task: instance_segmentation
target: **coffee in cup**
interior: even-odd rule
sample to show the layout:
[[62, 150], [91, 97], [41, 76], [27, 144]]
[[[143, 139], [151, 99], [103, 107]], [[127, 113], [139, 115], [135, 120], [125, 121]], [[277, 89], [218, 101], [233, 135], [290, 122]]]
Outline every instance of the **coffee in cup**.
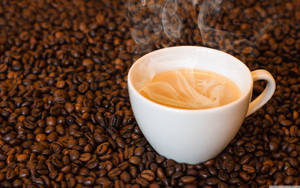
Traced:
[[220, 106], [225, 105], [238, 99], [241, 95], [240, 89], [238, 87], [235, 83], [226, 77], [219, 74], [213, 72], [195, 69], [177, 69], [159, 73], [155, 75], [152, 79], [148, 80], [142, 87], [138, 89], [141, 95], [157, 103], [168, 106], [176, 108], [189, 109], [204, 109], [216, 107]]

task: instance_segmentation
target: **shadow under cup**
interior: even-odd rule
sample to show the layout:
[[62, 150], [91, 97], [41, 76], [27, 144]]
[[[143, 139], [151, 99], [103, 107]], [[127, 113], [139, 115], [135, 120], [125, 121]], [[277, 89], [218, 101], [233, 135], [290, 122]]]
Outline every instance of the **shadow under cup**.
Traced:
[[[130, 69], [128, 76], [128, 85], [130, 100], [135, 118], [141, 130], [148, 141], [155, 150], [160, 154], [175, 161], [193, 164], [205, 161], [212, 158], [222, 151], [234, 137], [239, 129], [247, 113], [248, 108], [252, 93], [253, 80], [249, 69], [238, 59], [226, 53], [216, 50], [204, 47], [184, 46], [161, 49], [147, 54], [136, 61]], [[150, 80], [157, 73], [182, 68], [192, 68], [214, 72], [222, 75], [233, 81], [240, 89], [241, 93], [241, 97], [231, 103], [221, 106], [213, 108], [194, 110], [173, 108], [156, 103], [142, 96], [138, 91], [146, 81]]]

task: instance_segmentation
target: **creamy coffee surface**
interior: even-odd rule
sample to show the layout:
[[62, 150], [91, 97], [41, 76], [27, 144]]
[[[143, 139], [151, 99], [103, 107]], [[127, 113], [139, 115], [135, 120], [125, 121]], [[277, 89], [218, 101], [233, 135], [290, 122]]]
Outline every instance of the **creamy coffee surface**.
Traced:
[[228, 104], [236, 100], [241, 96], [241, 92], [238, 86], [232, 81], [228, 78], [224, 76], [217, 73], [202, 70], [194, 69], [177, 69], [156, 74], [151, 80], [145, 82], [145, 84], [139, 90], [140, 94], [154, 102], [171, 107], [179, 108], [184, 109], [205, 109], [212, 108]]

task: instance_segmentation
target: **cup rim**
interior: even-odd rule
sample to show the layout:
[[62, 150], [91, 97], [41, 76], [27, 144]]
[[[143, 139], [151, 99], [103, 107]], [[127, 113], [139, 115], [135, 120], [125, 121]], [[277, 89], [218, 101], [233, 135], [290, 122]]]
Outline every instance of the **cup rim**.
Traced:
[[[207, 47], [201, 46], [184, 45], [180, 46], [175, 46], [158, 49], [144, 55], [136, 60], [132, 65], [129, 70], [127, 78], [128, 88], [128, 90], [132, 90], [136, 95], [138, 97], [142, 100], [150, 105], [154, 106], [170, 111], [180, 112], [191, 113], [195, 112], [197, 113], [201, 112], [202, 113], [223, 110], [231, 107], [245, 100], [245, 99], [251, 91], [253, 88], [253, 79], [251, 75], [251, 71], [249, 69], [242, 61], [230, 54], [219, 50]], [[143, 59], [156, 53], [170, 49], [174, 49], [172, 48], [205, 48], [206, 50], [215, 51], [216, 53], [223, 54], [229, 56], [237, 62], [239, 62], [242, 67], [247, 70], [248, 74], [250, 83], [250, 86], [244, 94], [236, 100], [227, 104], [224, 105], [211, 108], [203, 109], [189, 109], [177, 108], [164, 105], [155, 102], [141, 95], [133, 85], [131, 79], [132, 71], [137, 64], [141, 63]]]

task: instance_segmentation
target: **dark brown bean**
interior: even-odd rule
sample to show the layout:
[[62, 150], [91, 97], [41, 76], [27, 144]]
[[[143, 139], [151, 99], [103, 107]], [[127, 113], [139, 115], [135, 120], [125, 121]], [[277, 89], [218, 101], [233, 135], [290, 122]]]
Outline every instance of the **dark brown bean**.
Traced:
[[277, 151], [279, 146], [278, 145], [278, 144], [274, 142], [270, 142], [269, 145], [271, 151]]
[[101, 25], [104, 24], [105, 20], [105, 16], [101, 13], [99, 13], [96, 15], [96, 19], [97, 23]]
[[115, 168], [113, 169], [108, 172], [108, 176], [111, 178], [113, 178], [121, 174], [121, 170], [119, 168]]
[[22, 162], [26, 161], [28, 159], [28, 155], [24, 154], [17, 154], [16, 157], [17, 161]]
[[249, 165], [243, 165], [242, 169], [248, 173], [254, 173], [255, 172], [255, 168]]
[[45, 134], [38, 134], [36, 137], [36, 140], [39, 142], [44, 141], [48, 138], [47, 137]]
[[219, 180], [217, 178], [213, 177], [209, 178], [206, 180], [206, 181], [208, 185], [214, 185], [218, 184]]
[[96, 179], [96, 184], [101, 185], [104, 187], [109, 187], [113, 184], [112, 183], [108, 178], [104, 177], [100, 177]]
[[70, 158], [72, 161], [75, 160], [79, 159], [80, 153], [76, 150], [70, 150], [69, 153]]
[[25, 178], [29, 176], [29, 170], [27, 169], [20, 169], [19, 174], [20, 179], [21, 178]]
[[200, 177], [204, 178], [208, 178], [210, 175], [208, 171], [206, 170], [201, 170], [199, 173]]
[[47, 116], [46, 123], [48, 126], [54, 126], [56, 123], [56, 118], [51, 116], [49, 116], [48, 118]]
[[67, 104], [66, 102], [64, 107], [65, 109], [68, 113], [72, 113], [74, 109], [74, 107], [72, 103], [67, 102]]
[[156, 174], [157, 172], [157, 176], [161, 179], [164, 179], [165, 177], [165, 175], [162, 169], [163, 168], [158, 168]]
[[143, 172], [142, 170], [141, 177], [145, 179], [146, 179], [146, 180], [151, 182], [152, 181], [155, 179], [155, 175], [153, 171], [149, 170], [144, 170]]
[[137, 177], [136, 179], [136, 183], [137, 183], [143, 187], [148, 187], [149, 186], [149, 182], [145, 179], [141, 177]]
[[125, 188], [125, 184], [120, 180], [116, 180], [114, 183], [114, 187], [117, 188]]
[[137, 156], [141, 156], [144, 152], [145, 149], [142, 147], [137, 147], [135, 150], [135, 155]]
[[284, 120], [286, 119], [280, 121], [280, 123], [281, 125], [286, 126], [290, 126], [292, 123], [292, 121], [288, 120]]
[[93, 177], [86, 177], [84, 181], [84, 185], [85, 185], [89, 186], [94, 184], [95, 180]]
[[222, 182], [219, 182], [218, 184], [218, 188], [228, 188], [229, 187], [226, 183]]
[[8, 67], [6, 64], [0, 64], [0, 73], [3, 73], [7, 71]]
[[14, 187], [21, 187], [22, 185], [22, 181], [18, 179], [16, 179], [15, 181], [14, 179], [13, 186]]
[[180, 178], [180, 182], [181, 181], [184, 183], [191, 183], [195, 181], [196, 179], [196, 177], [192, 176], [184, 176]]
[[87, 162], [89, 159], [90, 161], [91, 155], [90, 153], [84, 153], [80, 155], [79, 160], [85, 162]]
[[102, 155], [105, 154], [108, 149], [109, 145], [109, 144], [110, 143], [106, 142], [101, 144], [96, 148], [96, 152], [98, 155]]
[[129, 173], [125, 171], [123, 171], [120, 176], [121, 180], [127, 183], [129, 182], [131, 178]]
[[246, 173], [244, 172], [240, 172], [240, 177], [245, 181], [249, 181], [251, 177]]
[[223, 181], [225, 182], [229, 179], [229, 175], [225, 172], [223, 170], [219, 170], [218, 174], [218, 178]]
[[133, 156], [131, 158], [130, 156], [129, 162], [133, 164], [138, 165], [141, 161], [141, 159], [139, 157]]
[[160, 185], [156, 183], [153, 183], [149, 185], [149, 188], [160, 188]]
[[290, 185], [294, 183], [294, 178], [291, 176], [286, 176], [284, 179], [284, 183]]

